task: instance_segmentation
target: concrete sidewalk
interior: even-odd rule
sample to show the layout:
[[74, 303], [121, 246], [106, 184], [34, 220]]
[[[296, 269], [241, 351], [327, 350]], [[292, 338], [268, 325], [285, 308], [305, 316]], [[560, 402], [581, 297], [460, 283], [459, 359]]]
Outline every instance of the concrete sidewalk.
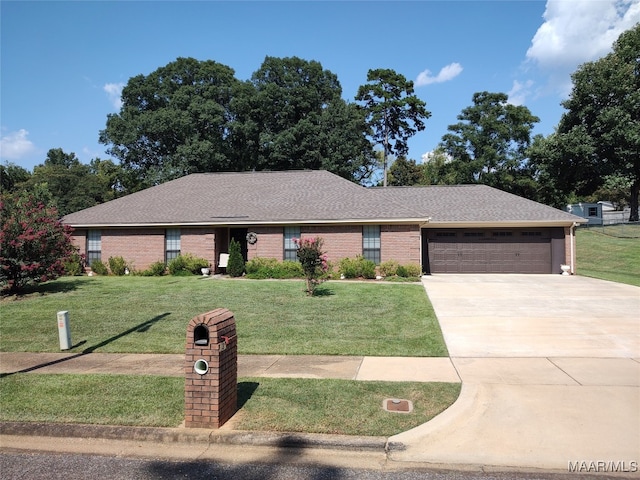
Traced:
[[[460, 382], [460, 378], [450, 358], [446, 357], [414, 357], [406, 358], [392, 357], [273, 355], [239, 355], [238, 360], [238, 377], [307, 378], [321, 379], [326, 378], [367, 381]], [[65, 353], [44, 353], [0, 352], [0, 374], [23, 373], [33, 372], [43, 374], [65, 373], [92, 374], [106, 373], [135, 375], [184, 376], [184, 354], [120, 354], [98, 353], [81, 354]]]

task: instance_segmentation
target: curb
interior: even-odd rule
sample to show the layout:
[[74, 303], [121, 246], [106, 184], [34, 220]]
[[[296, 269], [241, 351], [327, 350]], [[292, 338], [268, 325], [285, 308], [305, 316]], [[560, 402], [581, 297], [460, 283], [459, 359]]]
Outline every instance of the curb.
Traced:
[[386, 452], [387, 438], [378, 436], [372, 437], [362, 437], [342, 435], [240, 431], [225, 431], [202, 429], [116, 426], [102, 425], [8, 422], [0, 422], [0, 434], [9, 435], [72, 438], [89, 438], [113, 440], [129, 440], [162, 443], [174, 443], [212, 445], [218, 444], [299, 449], [305, 448], [344, 449], [355, 451], [371, 451]]

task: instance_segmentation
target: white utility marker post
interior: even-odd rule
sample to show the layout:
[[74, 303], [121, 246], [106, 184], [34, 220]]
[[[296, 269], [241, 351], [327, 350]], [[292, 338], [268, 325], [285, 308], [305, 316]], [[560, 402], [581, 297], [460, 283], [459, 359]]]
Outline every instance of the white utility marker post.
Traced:
[[68, 311], [59, 311], [57, 314], [58, 330], [59, 334], [60, 348], [62, 350], [69, 350], [71, 347], [71, 337], [69, 325], [69, 318]]

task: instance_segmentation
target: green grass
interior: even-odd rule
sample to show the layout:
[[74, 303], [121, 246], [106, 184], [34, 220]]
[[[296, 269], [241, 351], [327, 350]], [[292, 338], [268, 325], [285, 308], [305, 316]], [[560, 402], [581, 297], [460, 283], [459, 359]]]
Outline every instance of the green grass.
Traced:
[[640, 225], [617, 226], [592, 228], [581, 228], [577, 230], [576, 237], [577, 274], [631, 285], [640, 286]]
[[216, 308], [227, 308], [234, 313], [237, 325], [239, 354], [312, 354], [390, 356], [447, 356], [447, 351], [436, 317], [422, 286], [413, 284], [327, 282], [320, 286], [317, 296], [309, 297], [304, 294], [304, 281], [215, 280], [198, 277], [65, 277], [38, 287], [36, 292], [18, 299], [6, 298], [2, 300], [2, 323], [0, 327], [0, 351], [59, 352], [56, 312], [68, 310], [73, 347], [71, 352], [184, 353], [187, 324], [194, 316]]
[[0, 378], [0, 420], [7, 421], [102, 424], [148, 426], [178, 426], [184, 418], [184, 379], [179, 378], [150, 376], [57, 374], [51, 375], [24, 373], [10, 375]]
[[[239, 380], [239, 402], [243, 407], [233, 427], [239, 430], [300, 432], [390, 436], [424, 423], [451, 405], [459, 395], [460, 384], [437, 383], [365, 382], [334, 380], [248, 378]], [[184, 419], [184, 380], [179, 378], [118, 375], [49, 375], [28, 373], [9, 375], [0, 379], [0, 421], [15, 421], [177, 427]], [[410, 414], [389, 413], [383, 410], [382, 405], [385, 398], [400, 398], [414, 401], [414, 412]]]

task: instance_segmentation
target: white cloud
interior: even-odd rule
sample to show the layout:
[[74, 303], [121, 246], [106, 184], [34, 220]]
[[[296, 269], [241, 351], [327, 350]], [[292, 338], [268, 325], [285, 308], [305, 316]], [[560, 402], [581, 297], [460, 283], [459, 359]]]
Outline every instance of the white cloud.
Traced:
[[433, 76], [430, 70], [425, 70], [419, 74], [415, 82], [417, 87], [423, 86], [435, 83], [442, 83], [451, 80], [457, 76], [463, 71], [463, 67], [458, 63], [451, 63], [441, 69], [437, 76]]
[[29, 132], [23, 128], [15, 132], [10, 132], [0, 138], [0, 157], [4, 160], [18, 160], [36, 151], [35, 145], [28, 139]]
[[122, 106], [122, 101], [121, 97], [122, 91], [125, 85], [124, 83], [108, 83], [104, 85], [103, 90], [108, 94], [109, 100], [112, 104], [116, 110], [120, 110]]
[[534, 63], [543, 70], [551, 74], [550, 82], [555, 83], [555, 89], [566, 91], [571, 88], [569, 75], [582, 63], [599, 59], [610, 52], [613, 43], [623, 31], [628, 30], [640, 21], [640, 0], [548, 0], [543, 17], [545, 21], [538, 29], [526, 54], [527, 60]]
[[526, 100], [532, 93], [532, 88], [534, 84], [533, 80], [528, 80], [524, 82], [519, 82], [518, 80], [514, 80], [512, 88], [508, 93], [508, 102], [513, 105], [518, 106], [526, 104]]

